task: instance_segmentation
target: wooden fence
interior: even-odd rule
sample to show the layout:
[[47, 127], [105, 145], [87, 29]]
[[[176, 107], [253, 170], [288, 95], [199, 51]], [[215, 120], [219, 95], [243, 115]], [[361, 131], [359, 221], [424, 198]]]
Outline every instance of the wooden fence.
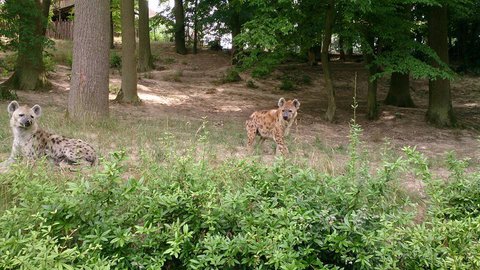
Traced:
[[54, 21], [48, 26], [47, 33], [47, 37], [55, 39], [72, 40], [73, 40], [73, 30], [74, 26], [73, 21]]

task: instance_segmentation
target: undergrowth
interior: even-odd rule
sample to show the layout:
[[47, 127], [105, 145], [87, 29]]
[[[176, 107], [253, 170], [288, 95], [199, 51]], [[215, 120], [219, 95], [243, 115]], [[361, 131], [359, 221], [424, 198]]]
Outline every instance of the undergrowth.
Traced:
[[[0, 218], [0, 269], [273, 269], [476, 269], [480, 267], [479, 194], [480, 176], [478, 172], [467, 172], [467, 160], [458, 160], [450, 153], [446, 165], [451, 173], [448, 179], [437, 179], [429, 171], [427, 159], [414, 148], [406, 147], [402, 156], [386, 155], [376, 169], [370, 167], [368, 154], [361, 151], [360, 127], [353, 122], [348, 152], [350, 159], [343, 175], [330, 175], [280, 157], [271, 165], [261, 164], [254, 159], [233, 159], [218, 163], [211, 162], [207, 142], [210, 133], [204, 126], [197, 131], [195, 145], [181, 153], [176, 152], [171, 133], [161, 137], [162, 153], [142, 151], [136, 168], [126, 168], [126, 152], [116, 152], [90, 173], [65, 174], [51, 173], [52, 168], [41, 162], [32, 167], [20, 164], [7, 173], [0, 175], [0, 184], [4, 196], [10, 198]], [[428, 206], [423, 223], [415, 224], [416, 205], [403, 189], [403, 177], [409, 175], [424, 183]]]

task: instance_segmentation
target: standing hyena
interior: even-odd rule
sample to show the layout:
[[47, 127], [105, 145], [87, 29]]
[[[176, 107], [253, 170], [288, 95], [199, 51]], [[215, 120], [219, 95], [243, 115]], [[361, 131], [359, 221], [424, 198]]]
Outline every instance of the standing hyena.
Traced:
[[300, 103], [297, 99], [285, 101], [285, 98], [280, 98], [278, 102], [278, 109], [259, 111], [254, 112], [246, 122], [246, 127], [248, 139], [248, 148], [250, 152], [253, 150], [253, 146], [256, 135], [260, 135], [260, 142], [263, 143], [267, 138], [271, 138], [277, 143], [276, 152], [284, 154], [288, 153], [288, 149], [285, 144], [284, 137], [289, 134], [289, 130], [296, 118]]
[[42, 157], [46, 157], [57, 164], [76, 164], [82, 162], [86, 162], [93, 166], [97, 161], [96, 153], [92, 146], [81, 140], [62, 137], [64, 136], [49, 133], [43, 130], [38, 127], [37, 120], [41, 114], [41, 106], [35, 105], [31, 108], [24, 106], [19, 106], [18, 102], [12, 101], [8, 106], [8, 111], [10, 115], [10, 126], [12, 130], [14, 139], [10, 158], [3, 165], [8, 165], [12, 163], [19, 157], [24, 157], [29, 160], [33, 160]]

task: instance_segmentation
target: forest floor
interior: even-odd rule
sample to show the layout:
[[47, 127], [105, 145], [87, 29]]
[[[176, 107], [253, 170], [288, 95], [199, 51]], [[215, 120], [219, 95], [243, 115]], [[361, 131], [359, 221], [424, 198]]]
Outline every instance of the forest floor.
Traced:
[[[54, 130], [69, 136], [78, 136], [92, 142], [104, 154], [119, 148], [124, 148], [135, 158], [141, 151], [137, 149], [161, 143], [169, 134], [177, 139], [180, 144], [187, 141], [194, 142], [200, 133], [205, 134], [202, 125], [206, 125], [211, 142], [215, 149], [215, 156], [219, 159], [247, 157], [244, 122], [254, 110], [275, 108], [279, 97], [290, 99], [297, 98], [301, 103], [297, 121], [287, 142], [293, 157], [328, 172], [340, 172], [340, 164], [345, 164], [348, 159], [348, 150], [350, 125], [353, 114], [352, 106], [355, 73], [358, 73], [357, 86], [357, 121], [362, 127], [362, 146], [372, 157], [368, 159], [373, 162], [380, 160], [384, 148], [398, 155], [404, 146], [413, 146], [430, 158], [430, 164], [438, 174], [447, 174], [446, 170], [442, 169], [447, 151], [455, 151], [459, 158], [470, 158], [471, 167], [477, 167], [480, 161], [480, 77], [461, 76], [452, 83], [453, 105], [461, 127], [452, 129], [440, 129], [427, 124], [425, 118], [428, 101], [428, 80], [411, 80], [412, 96], [417, 108], [399, 108], [380, 104], [380, 118], [371, 122], [365, 119], [366, 104], [367, 75], [361, 63], [345, 62], [332, 62], [337, 102], [337, 117], [333, 124], [323, 119], [327, 106], [327, 100], [321, 66], [309, 66], [304, 63], [291, 63], [282, 65], [266, 79], [252, 79], [248, 73], [241, 73], [242, 80], [234, 83], [220, 83], [222, 76], [231, 67], [228, 53], [203, 50], [197, 55], [176, 55], [172, 44], [153, 44], [156, 70], [138, 75], [138, 92], [143, 103], [139, 106], [111, 103], [111, 123], [84, 127], [79, 127], [64, 118], [67, 103], [71, 70], [68, 66], [59, 65], [48, 75], [53, 87], [46, 92], [17, 92], [21, 104], [39, 104], [46, 108], [42, 124], [46, 129]], [[1, 145], [0, 156], [3, 161], [9, 155], [11, 138], [6, 113], [0, 120], [5, 123], [0, 132]], [[286, 75], [301, 78], [309, 77], [309, 83], [298, 85], [291, 91], [279, 90], [281, 79]], [[274, 160], [274, 146], [272, 142], [271, 147], [260, 149], [256, 152], [265, 163]], [[114, 92], [120, 88], [120, 75], [118, 70], [111, 69], [110, 90]], [[384, 100], [388, 87], [388, 79], [381, 79], [378, 85], [378, 101]], [[249, 80], [253, 80], [257, 88], [246, 87]], [[413, 189], [419, 188], [419, 183], [411, 182]], [[3, 101], [0, 106], [6, 108], [7, 102]], [[111, 100], [116, 96], [112, 93]]]

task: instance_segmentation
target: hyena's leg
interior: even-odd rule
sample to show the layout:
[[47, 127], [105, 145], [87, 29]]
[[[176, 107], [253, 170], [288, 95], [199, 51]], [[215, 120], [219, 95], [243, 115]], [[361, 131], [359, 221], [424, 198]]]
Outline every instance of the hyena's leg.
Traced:
[[247, 120], [246, 123], [247, 139], [248, 137], [247, 147], [247, 151], [251, 153], [252, 151], [253, 153], [253, 146], [256, 135], [256, 130], [255, 125], [252, 120]]
[[281, 153], [282, 155], [288, 154], [288, 149], [286, 145], [285, 144], [284, 138], [282, 132], [278, 131], [275, 131], [274, 134], [274, 141], [275, 141], [277, 146], [276, 149], [276, 153], [277, 155]]

